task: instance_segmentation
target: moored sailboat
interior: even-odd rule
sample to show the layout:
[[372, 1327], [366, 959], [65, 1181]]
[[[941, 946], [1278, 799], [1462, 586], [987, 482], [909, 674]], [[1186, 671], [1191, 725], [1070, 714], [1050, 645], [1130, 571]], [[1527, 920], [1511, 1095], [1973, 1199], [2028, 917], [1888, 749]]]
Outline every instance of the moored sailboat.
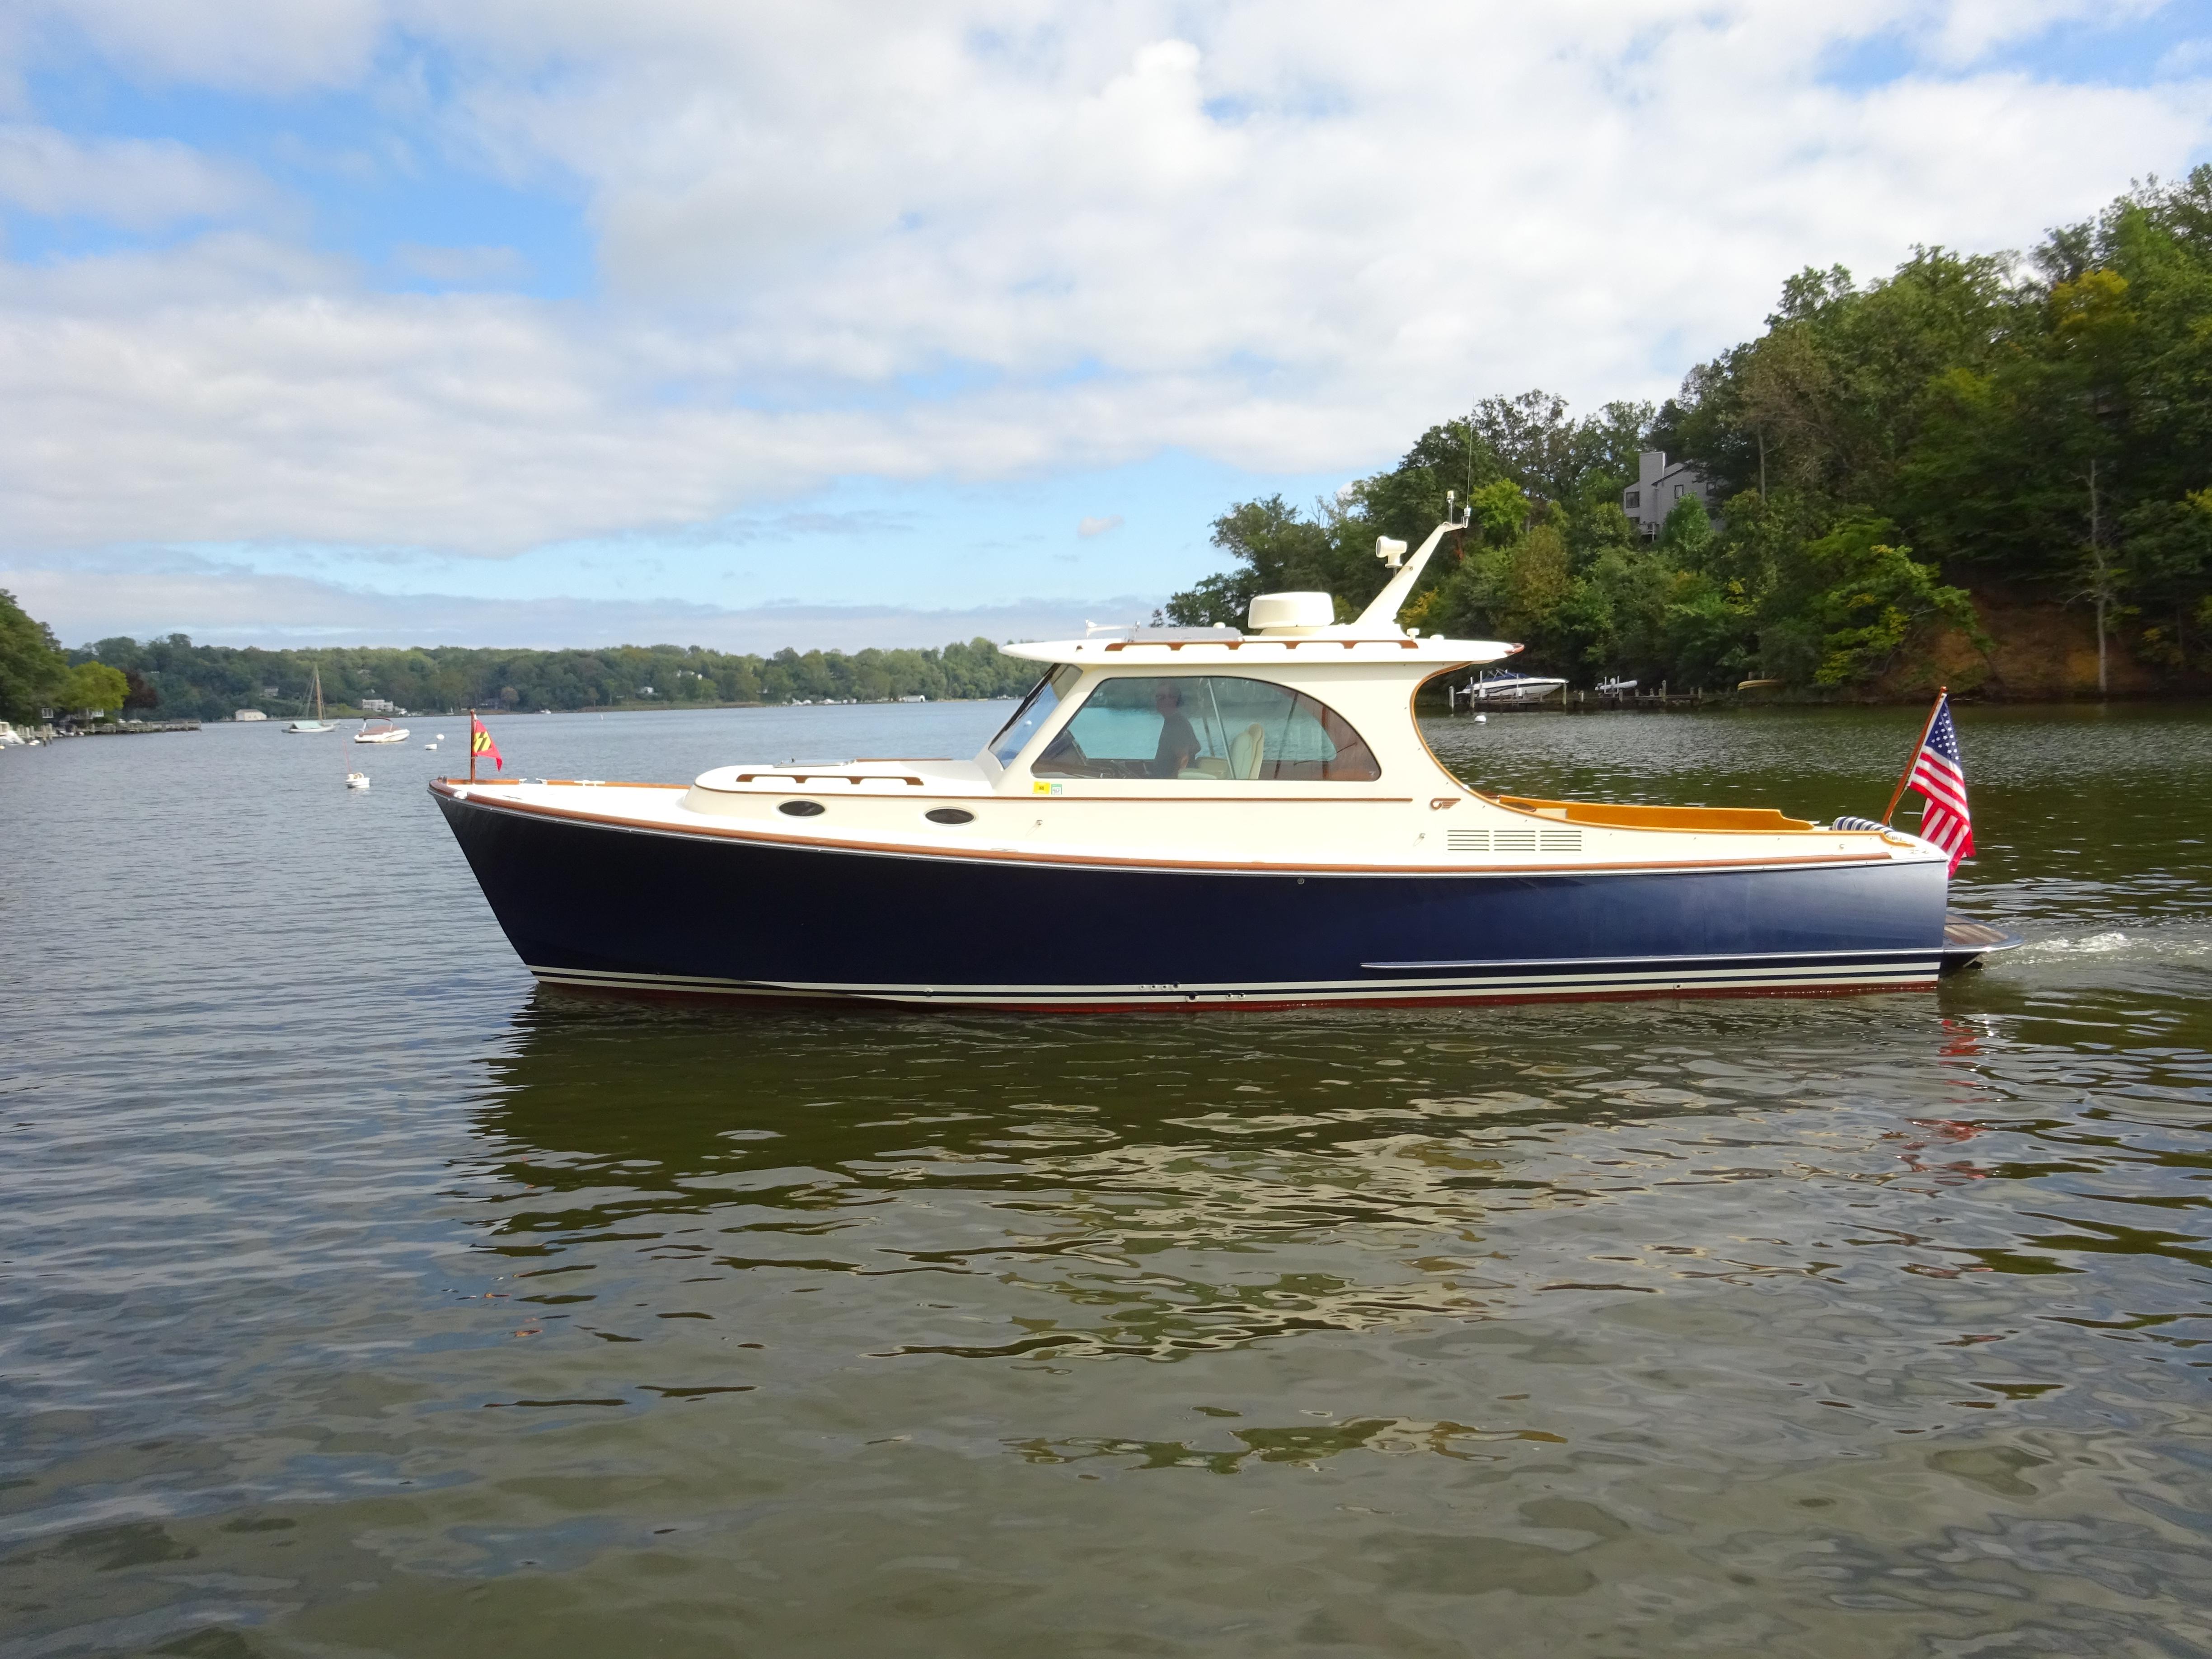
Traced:
[[283, 729], [289, 734], [313, 734], [334, 731], [336, 727], [325, 720], [323, 696], [319, 680], [319, 665], [312, 670], [312, 695], [315, 713], [313, 720], [293, 720]]

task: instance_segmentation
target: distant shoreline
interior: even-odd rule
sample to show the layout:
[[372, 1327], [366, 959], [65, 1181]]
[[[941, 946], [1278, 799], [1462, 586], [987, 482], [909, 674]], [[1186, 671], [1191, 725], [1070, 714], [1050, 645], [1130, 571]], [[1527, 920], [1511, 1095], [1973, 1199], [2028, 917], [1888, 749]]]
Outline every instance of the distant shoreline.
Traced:
[[[934, 698], [908, 703], [897, 699], [833, 701], [676, 702], [659, 701], [589, 705], [562, 709], [477, 708], [473, 712], [481, 719], [536, 717], [541, 714], [700, 712], [755, 708], [917, 708], [1018, 701], [1013, 693], [973, 698]], [[326, 708], [324, 718], [328, 720], [463, 719], [469, 715], [471, 709], [423, 709], [371, 713], [348, 707]], [[204, 722], [208, 724], [269, 724], [280, 729], [295, 717], [288, 715], [264, 715], [262, 720], [240, 721], [234, 715]]]

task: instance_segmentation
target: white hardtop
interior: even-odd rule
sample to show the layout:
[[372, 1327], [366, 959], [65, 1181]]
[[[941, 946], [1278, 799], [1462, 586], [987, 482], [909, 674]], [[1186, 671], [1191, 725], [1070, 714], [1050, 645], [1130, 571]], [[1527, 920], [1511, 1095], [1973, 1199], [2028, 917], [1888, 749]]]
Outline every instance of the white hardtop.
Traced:
[[1246, 672], [1301, 667], [1386, 665], [1426, 676], [1462, 665], [1498, 661], [1522, 649], [1518, 644], [1409, 635], [1401, 630], [1382, 635], [1354, 623], [1286, 636], [1270, 632], [1249, 636], [1235, 632], [1141, 628], [1078, 640], [1022, 643], [1002, 647], [1005, 654], [1030, 660], [1094, 667], [1234, 667]]
[[1085, 639], [1009, 645], [1006, 654], [1036, 661], [1087, 666], [1235, 666], [1273, 678], [1271, 668], [1392, 665], [1402, 674], [1417, 672], [1424, 677], [1461, 665], [1498, 661], [1522, 649], [1519, 643], [1427, 637], [1398, 625], [1397, 614], [1445, 533], [1466, 528], [1466, 519], [1452, 519], [1438, 525], [1409, 560], [1404, 542], [1378, 537], [1376, 554], [1393, 569], [1394, 576], [1353, 623], [1338, 624], [1322, 622], [1334, 612], [1329, 595], [1302, 592], [1259, 595], [1249, 605], [1250, 635], [1232, 628], [1133, 628], [1092, 630]]

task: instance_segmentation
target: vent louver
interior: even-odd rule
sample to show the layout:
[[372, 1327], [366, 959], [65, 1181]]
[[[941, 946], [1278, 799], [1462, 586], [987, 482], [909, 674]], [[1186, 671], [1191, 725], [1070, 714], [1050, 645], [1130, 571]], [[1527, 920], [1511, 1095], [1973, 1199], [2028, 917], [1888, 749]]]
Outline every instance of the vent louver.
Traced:
[[1573, 853], [1582, 851], [1583, 832], [1579, 828], [1514, 828], [1493, 830], [1454, 830], [1447, 832], [1447, 849], [1457, 853]]

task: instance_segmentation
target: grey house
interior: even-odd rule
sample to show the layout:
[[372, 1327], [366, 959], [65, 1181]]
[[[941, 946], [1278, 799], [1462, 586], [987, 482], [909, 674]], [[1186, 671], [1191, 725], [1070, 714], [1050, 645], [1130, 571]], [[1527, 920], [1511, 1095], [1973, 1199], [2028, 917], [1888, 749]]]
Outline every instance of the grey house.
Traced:
[[1713, 504], [1711, 484], [1694, 462], [1679, 461], [1670, 465], [1664, 452], [1649, 451], [1639, 453], [1638, 481], [1622, 492], [1621, 503], [1624, 512], [1640, 533], [1647, 538], [1657, 536], [1668, 515], [1685, 495], [1699, 500], [1710, 515]]

